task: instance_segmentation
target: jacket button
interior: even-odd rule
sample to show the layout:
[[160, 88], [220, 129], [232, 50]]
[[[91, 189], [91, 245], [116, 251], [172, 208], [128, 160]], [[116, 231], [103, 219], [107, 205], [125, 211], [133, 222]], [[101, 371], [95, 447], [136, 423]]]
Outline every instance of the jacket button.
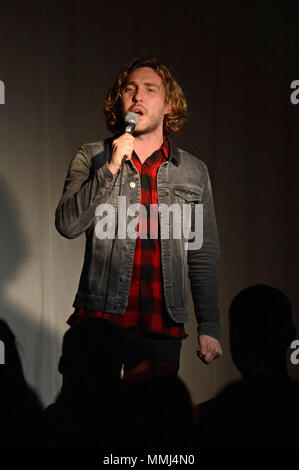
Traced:
[[129, 184], [130, 188], [135, 188], [136, 184], [135, 182], [130, 182]]

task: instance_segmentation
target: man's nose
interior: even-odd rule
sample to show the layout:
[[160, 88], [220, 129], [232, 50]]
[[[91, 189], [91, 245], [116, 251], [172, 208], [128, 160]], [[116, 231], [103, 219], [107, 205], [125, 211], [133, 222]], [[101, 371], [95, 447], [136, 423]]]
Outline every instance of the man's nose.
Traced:
[[136, 87], [136, 90], [133, 96], [133, 101], [136, 102], [137, 102], [143, 99], [143, 95], [140, 88], [138, 87]]

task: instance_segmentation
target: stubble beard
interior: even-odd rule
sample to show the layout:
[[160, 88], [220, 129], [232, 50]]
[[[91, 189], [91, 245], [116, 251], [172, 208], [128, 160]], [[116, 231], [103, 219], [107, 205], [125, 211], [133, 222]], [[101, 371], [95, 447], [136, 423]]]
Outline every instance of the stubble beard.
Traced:
[[[134, 134], [134, 136], [136, 136], [148, 134], [153, 132], [157, 130], [161, 125], [161, 115], [157, 116], [156, 116], [150, 119], [148, 125], [147, 125], [142, 129], [135, 129]], [[163, 118], [162, 123], [164, 119], [164, 114], [163, 116]]]

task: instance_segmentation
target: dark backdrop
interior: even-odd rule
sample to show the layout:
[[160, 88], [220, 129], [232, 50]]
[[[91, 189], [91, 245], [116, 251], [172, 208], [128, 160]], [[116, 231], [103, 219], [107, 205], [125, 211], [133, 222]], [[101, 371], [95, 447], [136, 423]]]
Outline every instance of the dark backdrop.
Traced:
[[[298, 180], [295, 164], [298, 156], [298, 107], [290, 102], [290, 83], [299, 78], [298, 55], [298, 10], [292, 2], [262, 2], [263, 6], [253, 2], [187, 1], [178, 3], [167, 0], [158, 2], [64, 1], [10, 1], [0, 2], [0, 78], [5, 84], [5, 105], [0, 105], [1, 213], [0, 316], [6, 318], [16, 333], [28, 380], [37, 388], [46, 404], [53, 400], [60, 383], [56, 368], [66, 319], [70, 315], [83, 259], [84, 236], [72, 241], [61, 238], [55, 230], [54, 215], [70, 160], [80, 144], [108, 136], [102, 113], [102, 101], [108, 85], [122, 66], [136, 56], [156, 56], [171, 68], [187, 95], [191, 115], [181, 134], [175, 137], [176, 142], [208, 165], [212, 182], [222, 251], [221, 278], [221, 307], [224, 357], [207, 367], [196, 358], [196, 339], [194, 318], [187, 327], [190, 337], [184, 342], [180, 373], [197, 402], [210, 398], [223, 386], [238, 376], [229, 352], [227, 314], [230, 301], [240, 289], [255, 283], [268, 283], [282, 289], [292, 300], [295, 322], [299, 328], [296, 268], [296, 207]], [[291, 377], [299, 377], [298, 366], [291, 366], [287, 357]]]

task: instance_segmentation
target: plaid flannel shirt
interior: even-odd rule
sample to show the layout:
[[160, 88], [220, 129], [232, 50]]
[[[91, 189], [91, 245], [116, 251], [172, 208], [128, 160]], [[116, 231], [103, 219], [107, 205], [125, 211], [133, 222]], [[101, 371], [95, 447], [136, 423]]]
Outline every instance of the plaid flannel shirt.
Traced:
[[[164, 135], [162, 146], [142, 163], [135, 152], [133, 152], [132, 161], [139, 172], [141, 184], [141, 197], [140, 204], [146, 208], [146, 218], [140, 209], [137, 231], [145, 236], [144, 238], [137, 236], [133, 269], [127, 308], [124, 315], [89, 310], [78, 307], [68, 320], [68, 324], [72, 325], [91, 316], [95, 316], [103, 318], [122, 328], [136, 327], [138, 324], [140, 329], [177, 338], [187, 338], [183, 324], [175, 323], [167, 313], [163, 291], [159, 230], [157, 213], [158, 209], [158, 201], [156, 180], [158, 168], [168, 158], [169, 146], [167, 139]], [[152, 204], [152, 212], [149, 211]]]

